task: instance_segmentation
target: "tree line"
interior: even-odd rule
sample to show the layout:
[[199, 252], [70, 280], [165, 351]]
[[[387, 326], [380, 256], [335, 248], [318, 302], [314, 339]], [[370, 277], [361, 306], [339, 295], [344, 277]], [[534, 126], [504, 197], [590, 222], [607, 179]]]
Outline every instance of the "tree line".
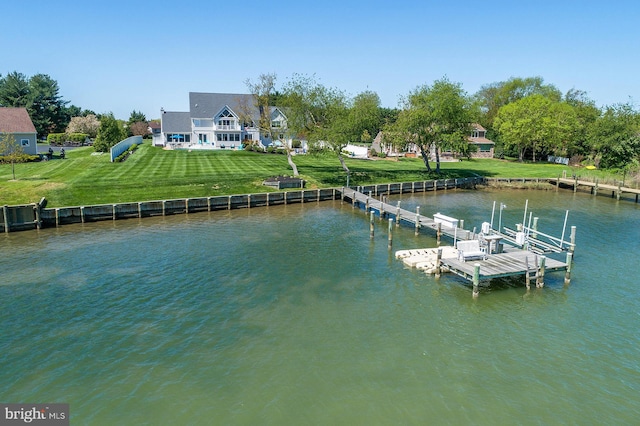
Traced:
[[[468, 156], [475, 147], [467, 142], [476, 122], [487, 130], [487, 137], [496, 143], [496, 156], [516, 158], [520, 161], [546, 161], [548, 156], [565, 157], [573, 164], [594, 165], [601, 168], [623, 171], [638, 169], [640, 156], [640, 114], [630, 101], [600, 108], [582, 90], [572, 89], [564, 94], [554, 85], [545, 83], [542, 77], [515, 78], [485, 85], [472, 96], [464, 90], [461, 83], [453, 82], [446, 77], [417, 87], [401, 98], [398, 109], [382, 108], [377, 93], [368, 90], [351, 97], [339, 89], [324, 86], [312, 76], [295, 74], [278, 88], [275, 74], [261, 74], [255, 82], [246, 81], [249, 91], [254, 94], [261, 111], [268, 111], [265, 105], [276, 105], [287, 114], [290, 137], [306, 139], [311, 145], [335, 151], [344, 169], [349, 172], [341, 156], [346, 143], [370, 143], [379, 133], [384, 143], [399, 151], [414, 149], [420, 154], [428, 171], [440, 172], [440, 152], [453, 152], [463, 157]], [[266, 133], [274, 132], [266, 118], [261, 125]]]
[[[431, 160], [435, 155], [435, 172], [439, 171], [440, 152], [451, 151], [461, 156], [468, 156], [474, 147], [466, 142], [475, 122], [487, 129], [487, 137], [496, 143], [496, 156], [515, 157], [520, 161], [540, 161], [550, 155], [569, 158], [573, 164], [589, 164], [602, 168], [627, 171], [638, 168], [640, 156], [640, 114], [631, 101], [598, 108], [583, 90], [572, 89], [564, 94], [554, 85], [545, 83], [542, 77], [513, 78], [484, 85], [474, 94], [468, 94], [459, 83], [444, 78], [417, 87], [402, 97], [397, 108], [383, 108], [376, 92], [368, 90], [352, 96], [340, 89], [325, 86], [313, 76], [294, 74], [278, 87], [276, 74], [262, 74], [254, 81], [245, 81], [263, 115], [259, 124], [263, 132], [271, 134], [286, 132], [291, 139], [306, 139], [313, 148], [335, 151], [344, 169], [349, 172], [341, 154], [347, 143], [371, 143], [379, 133], [384, 143], [401, 152], [413, 148], [420, 154], [428, 171], [432, 171]], [[0, 106], [26, 107], [41, 139], [50, 133], [85, 133], [91, 137], [97, 150], [108, 150], [113, 144], [129, 135], [147, 135], [149, 121], [141, 112], [133, 110], [127, 122], [114, 119], [112, 113], [100, 114], [71, 105], [60, 96], [58, 83], [48, 75], [39, 74], [29, 77], [16, 71], [0, 77]], [[280, 107], [288, 118], [288, 129], [274, 129], [267, 114], [270, 106]], [[290, 164], [296, 168], [288, 150]]]
[[57, 81], [45, 74], [36, 74], [30, 77], [15, 71], [4, 76], [0, 75], [0, 106], [9, 107], [22, 107], [26, 108], [36, 129], [39, 139], [45, 138], [50, 134], [65, 133], [69, 134], [76, 133], [86, 134], [90, 139], [94, 140], [94, 147], [99, 151], [106, 151], [117, 142], [129, 136], [135, 135], [148, 136], [148, 120], [142, 112], [133, 110], [127, 122], [115, 119], [112, 113], [97, 114], [93, 111], [72, 105], [61, 96]]

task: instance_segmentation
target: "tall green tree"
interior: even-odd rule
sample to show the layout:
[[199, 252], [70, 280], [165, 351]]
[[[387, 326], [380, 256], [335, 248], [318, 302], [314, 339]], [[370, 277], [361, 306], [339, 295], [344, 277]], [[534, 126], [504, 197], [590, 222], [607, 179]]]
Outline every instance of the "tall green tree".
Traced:
[[551, 152], [559, 154], [565, 154], [569, 143], [577, 126], [577, 121], [573, 107], [566, 103], [554, 101], [544, 95], [534, 94], [503, 106], [499, 111], [494, 121], [494, 125], [500, 136], [506, 149], [512, 149], [518, 152], [519, 161], [524, 161], [526, 151], [531, 152], [534, 162], [539, 155]]
[[11, 164], [13, 180], [15, 180], [15, 164], [18, 163], [24, 162], [28, 159], [22, 148], [12, 133], [0, 133], [0, 155], [3, 161]]
[[11, 107], [27, 107], [29, 103], [29, 93], [30, 91], [28, 79], [24, 74], [14, 71], [0, 78], [0, 106]]
[[46, 74], [36, 74], [29, 79], [29, 104], [27, 108], [29, 112], [33, 123], [37, 131], [40, 136], [53, 132], [63, 132], [68, 123], [65, 113], [65, 109], [68, 102], [63, 100], [59, 93], [58, 83]]
[[26, 107], [29, 114], [39, 136], [43, 136], [51, 132], [63, 132], [71, 117], [66, 110], [67, 101], [63, 100], [59, 93], [58, 83], [46, 74], [37, 74], [29, 78], [19, 72], [13, 72], [0, 79], [0, 105], [14, 107]]
[[133, 110], [130, 115], [128, 122], [129, 125], [139, 122], [146, 122], [148, 121], [145, 115], [145, 114], [140, 111]]
[[348, 136], [349, 122], [347, 116], [347, 99], [342, 91], [332, 88], [328, 88], [316, 81], [313, 76], [294, 74], [290, 80], [284, 85], [282, 93], [282, 106], [288, 119], [288, 125], [295, 134], [313, 144], [322, 144], [336, 153], [344, 170], [350, 173], [341, 155], [342, 149], [349, 140]]
[[585, 91], [575, 89], [571, 89], [565, 95], [564, 102], [573, 107], [575, 114], [577, 123], [570, 143], [568, 144], [566, 156], [571, 157], [579, 156], [584, 157], [588, 156], [594, 151], [588, 138], [588, 133], [590, 128], [598, 119], [603, 112], [596, 106], [594, 101], [588, 97]]
[[526, 77], [528, 78], [513, 77], [506, 81], [496, 82], [482, 86], [475, 96], [476, 100], [479, 104], [483, 113], [479, 120], [482, 125], [489, 130], [494, 130], [493, 122], [500, 108], [508, 104], [529, 96], [536, 94], [541, 95], [555, 101], [560, 101], [562, 97], [561, 92], [554, 86], [550, 84], [545, 84], [543, 77]]
[[451, 150], [460, 152], [464, 149], [472, 130], [472, 125], [476, 117], [472, 100], [468, 96], [459, 83], [450, 82], [446, 77], [436, 81], [430, 86], [424, 85], [417, 88], [408, 95], [404, 103], [404, 107], [400, 113], [395, 127], [397, 132], [404, 133], [419, 149], [428, 172], [432, 171], [429, 161], [430, 151], [433, 146], [436, 160], [436, 172], [440, 173], [440, 150]]
[[640, 154], [640, 113], [636, 111], [631, 103], [625, 103], [607, 107], [602, 116], [591, 125], [589, 130], [588, 139], [594, 150], [594, 159], [601, 168], [627, 170], [639, 164]]
[[349, 140], [352, 142], [364, 142], [369, 143], [374, 136], [381, 130], [381, 118], [380, 99], [376, 92], [370, 91], [365, 91], [355, 96], [351, 103], [349, 110], [349, 117], [350, 129]]
[[113, 113], [109, 113], [107, 114], [103, 114], [100, 119], [100, 126], [98, 129], [96, 139], [93, 145], [96, 152], [107, 152], [113, 146], [122, 140], [126, 138], [126, 132], [121, 122], [115, 119]]

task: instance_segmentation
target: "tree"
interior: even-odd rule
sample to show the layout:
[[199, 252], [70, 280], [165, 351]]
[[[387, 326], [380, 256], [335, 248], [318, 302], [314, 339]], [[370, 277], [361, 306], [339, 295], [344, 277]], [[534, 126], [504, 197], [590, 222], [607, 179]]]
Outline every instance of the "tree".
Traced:
[[131, 135], [136, 136], [143, 136], [143, 137], [149, 134], [149, 126], [148, 122], [144, 121], [145, 122], [135, 122], [129, 125], [129, 130]]
[[415, 143], [420, 150], [423, 160], [428, 172], [432, 170], [428, 160], [432, 146], [434, 148], [436, 160], [436, 173], [440, 173], [440, 150], [451, 150], [459, 152], [465, 149], [463, 145], [468, 144], [468, 137], [471, 133], [473, 120], [475, 122], [475, 114], [472, 101], [462, 89], [461, 84], [450, 82], [446, 77], [440, 80], [436, 80], [432, 86], [423, 85], [417, 88], [409, 94], [404, 103], [404, 108], [400, 113], [395, 127], [396, 131], [405, 134], [407, 139]]
[[130, 115], [128, 122], [129, 125], [139, 122], [149, 122], [146, 118], [145, 114], [140, 111], [133, 110]]
[[348, 175], [349, 171], [341, 154], [342, 150], [349, 140], [350, 130], [346, 97], [343, 92], [337, 89], [328, 88], [317, 82], [313, 76], [294, 74], [283, 89], [282, 98], [282, 105], [288, 118], [288, 125], [295, 134], [313, 144], [320, 144], [336, 153], [343, 168]]
[[536, 154], [551, 152], [563, 154], [567, 152], [567, 145], [577, 126], [577, 120], [573, 109], [568, 103], [554, 102], [549, 98], [539, 94], [535, 94], [503, 106], [499, 111], [493, 123], [503, 141], [506, 148], [517, 150], [519, 161], [524, 161], [525, 151], [530, 150], [534, 161], [536, 161]]
[[349, 112], [350, 135], [348, 139], [352, 142], [371, 142], [372, 136], [377, 134], [381, 128], [381, 120], [380, 99], [376, 92], [370, 91], [366, 91], [359, 94], [353, 99]]
[[[272, 121], [272, 113], [275, 112], [272, 108], [272, 100], [277, 99], [275, 87], [277, 77], [275, 73], [272, 74], [261, 74], [256, 82], [252, 82], [249, 78], [244, 82], [254, 98], [254, 107], [258, 109], [259, 113], [258, 127], [261, 134], [267, 134], [270, 139], [275, 140], [275, 135], [281, 133], [287, 140], [291, 139], [291, 130], [288, 121], [288, 116], [286, 126], [281, 123]], [[297, 167], [292, 157], [293, 147], [286, 141], [283, 143], [287, 156], [288, 163], [292, 169], [293, 176], [297, 177], [299, 174]], [[249, 109], [246, 105], [240, 109]], [[249, 120], [248, 116], [243, 120]], [[277, 124], [278, 128], [274, 128]]]
[[62, 100], [57, 82], [44, 74], [37, 74], [28, 79], [22, 73], [12, 72], [0, 80], [0, 105], [15, 107], [26, 107], [29, 114], [39, 136], [43, 136], [51, 132], [61, 132], [67, 127], [69, 117], [66, 111], [67, 101]]
[[2, 157], [3, 161], [11, 163], [13, 179], [14, 181], [16, 179], [15, 174], [15, 164], [27, 161], [27, 157], [13, 134], [9, 133], [0, 133], [0, 154]]
[[100, 126], [100, 122], [95, 115], [91, 114], [86, 116], [80, 116], [72, 117], [66, 129], [66, 133], [83, 133], [87, 134], [91, 138], [96, 138], [98, 130]]
[[107, 114], [103, 114], [100, 120], [100, 126], [97, 132], [97, 136], [93, 146], [94, 146], [95, 151], [102, 152], [106, 152], [117, 143], [126, 138], [126, 132], [120, 122], [114, 118], [113, 113], [109, 113]]
[[11, 107], [27, 107], [29, 103], [29, 84], [25, 75], [15, 71], [8, 74], [4, 77], [0, 79], [0, 106]]
[[640, 156], [640, 115], [629, 102], [607, 107], [603, 115], [590, 126], [588, 140], [595, 150], [594, 155], [597, 164], [602, 168], [626, 170], [633, 166], [638, 164]]
[[578, 156], [582, 157], [590, 155], [594, 150], [588, 140], [588, 133], [590, 128], [602, 114], [602, 111], [596, 106], [594, 101], [587, 97], [587, 93], [583, 91], [575, 89], [571, 89], [565, 95], [564, 102], [573, 107], [576, 116], [577, 124], [573, 134], [573, 137], [567, 148], [567, 156], [570, 157]]
[[33, 123], [37, 131], [40, 136], [53, 132], [63, 132], [68, 123], [65, 116], [65, 108], [68, 101], [63, 101], [59, 93], [58, 83], [47, 75], [43, 74], [36, 74], [29, 79], [29, 104], [27, 108]]
[[554, 86], [545, 84], [542, 77], [537, 76], [525, 78], [513, 77], [506, 81], [497, 82], [482, 86], [475, 96], [476, 100], [482, 109], [483, 115], [480, 120], [482, 125], [488, 129], [493, 130], [494, 128], [493, 122], [500, 108], [508, 104], [534, 94], [538, 94], [559, 102], [562, 96], [560, 91]]

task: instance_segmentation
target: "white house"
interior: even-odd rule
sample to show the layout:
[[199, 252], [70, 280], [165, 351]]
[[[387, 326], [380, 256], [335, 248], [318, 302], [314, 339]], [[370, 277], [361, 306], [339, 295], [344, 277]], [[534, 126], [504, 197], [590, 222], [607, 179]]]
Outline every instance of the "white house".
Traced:
[[[261, 133], [258, 125], [260, 118], [260, 110], [255, 104], [254, 96], [250, 94], [233, 94], [190, 92], [189, 96], [190, 112], [173, 112], [161, 110], [161, 121], [160, 132], [153, 137], [153, 144], [174, 148], [205, 149], [221, 149], [238, 150], [248, 143], [257, 143], [263, 147], [286, 144], [291, 147], [292, 142], [286, 133], [287, 119], [283, 112], [275, 107], [269, 107], [270, 111], [271, 127], [274, 134]], [[282, 132], [277, 131], [282, 128]]]
[[0, 107], [0, 133], [8, 133], [13, 135], [16, 141], [21, 147], [25, 154], [33, 155], [37, 155], [37, 132], [29, 115], [26, 108]]

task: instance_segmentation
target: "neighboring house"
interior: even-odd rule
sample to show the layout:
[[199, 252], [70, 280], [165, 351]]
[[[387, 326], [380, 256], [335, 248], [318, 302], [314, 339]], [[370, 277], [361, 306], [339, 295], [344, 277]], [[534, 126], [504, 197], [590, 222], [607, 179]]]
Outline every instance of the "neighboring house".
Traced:
[[37, 155], [37, 132], [26, 109], [25, 108], [0, 107], [0, 133], [10, 133], [15, 137], [16, 141], [22, 148], [25, 154], [33, 155]]
[[493, 158], [494, 154], [495, 142], [492, 141], [486, 138], [486, 130], [481, 125], [474, 123], [472, 135], [469, 139], [469, 143], [477, 146], [477, 151], [471, 154], [471, 158]]
[[[495, 143], [492, 141], [486, 138], [486, 130], [480, 125], [474, 122], [471, 127], [473, 128], [471, 136], [467, 138], [469, 144], [477, 146], [477, 151], [470, 153], [470, 158], [493, 158]], [[448, 151], [440, 151], [440, 161], [458, 161], [460, 156], [459, 154]], [[431, 159], [435, 161], [435, 147], [431, 147]]]
[[150, 121], [148, 124], [148, 130], [152, 137], [152, 141], [153, 145], [162, 145], [161, 130], [161, 123], [157, 121]]
[[[269, 107], [271, 126], [274, 134], [261, 133], [258, 125], [260, 118], [260, 111], [255, 104], [254, 96], [249, 94], [233, 94], [190, 92], [189, 96], [190, 112], [170, 112], [161, 110], [161, 127], [158, 137], [154, 136], [154, 145], [160, 145], [172, 148], [207, 149], [226, 149], [237, 150], [242, 149], [243, 144], [257, 144], [265, 148], [271, 145], [278, 146], [285, 144], [291, 146], [292, 140], [286, 136], [286, 115], [276, 107]], [[277, 131], [282, 128], [282, 132]]]

